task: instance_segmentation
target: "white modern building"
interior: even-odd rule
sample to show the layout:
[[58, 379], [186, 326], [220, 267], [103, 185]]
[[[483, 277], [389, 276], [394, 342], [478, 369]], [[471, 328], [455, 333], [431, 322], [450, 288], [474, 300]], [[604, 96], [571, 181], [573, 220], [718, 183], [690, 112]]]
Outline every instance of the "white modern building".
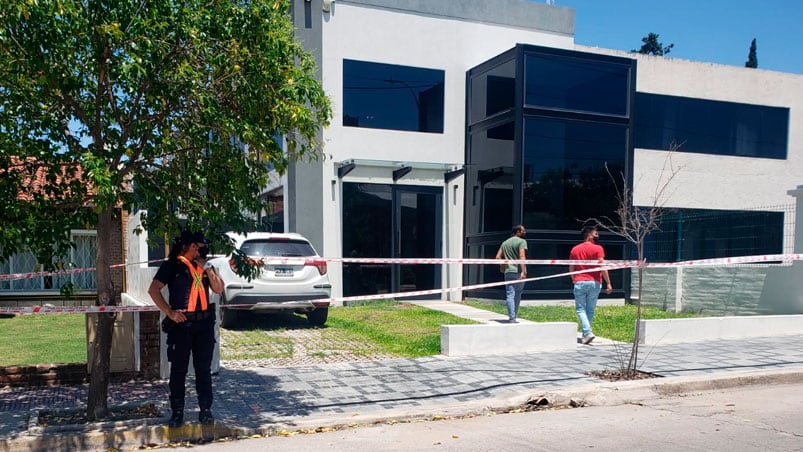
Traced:
[[[325, 257], [492, 257], [514, 223], [527, 226], [530, 258], [566, 258], [584, 219], [610, 214], [616, 205], [614, 186], [605, 169], [624, 174], [638, 205], [650, 205], [673, 142], [680, 146], [671, 156], [673, 165], [681, 167], [663, 205], [673, 208], [676, 222], [651, 249], [651, 259], [669, 260], [791, 251], [788, 214], [780, 206], [792, 203], [786, 191], [800, 184], [803, 165], [803, 76], [799, 75], [650, 56], [575, 45], [573, 9], [521, 0], [292, 0], [292, 12], [298, 36], [318, 62], [319, 75], [335, 109], [332, 125], [320, 131], [326, 160], [294, 164], [268, 194], [283, 199], [282, 229], [304, 233]], [[330, 264], [333, 297], [461, 286], [500, 279], [494, 266], [375, 265]], [[563, 279], [528, 284], [524, 298], [570, 298], [570, 285]], [[623, 241], [604, 236], [609, 259], [623, 258], [629, 252]], [[555, 274], [556, 268], [534, 268], [529, 274]], [[703, 219], [695, 223], [683, 223], [684, 216]], [[461, 299], [459, 291], [443, 297]], [[626, 286], [626, 273], [616, 287]]]

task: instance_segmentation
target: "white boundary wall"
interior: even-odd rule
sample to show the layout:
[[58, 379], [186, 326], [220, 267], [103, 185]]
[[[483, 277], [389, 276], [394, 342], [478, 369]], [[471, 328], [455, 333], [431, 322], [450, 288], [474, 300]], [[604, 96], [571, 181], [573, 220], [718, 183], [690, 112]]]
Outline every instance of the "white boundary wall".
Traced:
[[775, 315], [769, 316], [711, 317], [707, 318], [642, 320], [640, 324], [641, 333], [640, 343], [648, 345], [661, 345], [673, 343], [713, 340], [736, 340], [751, 337], [757, 337], [802, 334], [803, 330], [803, 315]]
[[577, 324], [573, 322], [553, 322], [539, 323], [524, 322], [517, 324], [441, 325], [441, 354], [448, 356], [462, 356], [519, 353], [526, 352], [555, 351], [562, 351], [575, 350], [577, 346]]

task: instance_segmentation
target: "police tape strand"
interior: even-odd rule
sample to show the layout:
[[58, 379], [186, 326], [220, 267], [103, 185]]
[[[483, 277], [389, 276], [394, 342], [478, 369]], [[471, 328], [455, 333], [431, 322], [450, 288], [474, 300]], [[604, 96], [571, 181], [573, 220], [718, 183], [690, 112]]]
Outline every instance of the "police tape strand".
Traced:
[[[302, 300], [313, 305], [317, 303], [323, 305], [353, 301], [362, 301], [381, 300], [440, 294], [452, 292], [468, 291], [514, 284], [525, 283], [554, 278], [571, 276], [577, 274], [638, 267], [633, 261], [626, 261], [618, 263], [611, 261], [605, 261], [603, 265], [592, 268], [538, 277], [447, 288], [393, 293], [327, 298], [308, 300]], [[40, 306], [16, 308], [0, 308], [0, 314], [63, 314], [136, 312], [159, 311], [155, 305], [147, 305], [145, 306], [90, 306], [58, 307]], [[724, 258], [727, 259], [738, 259], [737, 263], [771, 261], [800, 260], [800, 255], [769, 255], [770, 259], [760, 259], [756, 256], [740, 258]], [[254, 305], [246, 304], [225, 305], [228, 308], [250, 308]], [[713, 260], [706, 260], [704, 265], [713, 265]], [[495, 264], [499, 264], [502, 260], [490, 260]], [[786, 256], [786, 259], [774, 259], [779, 256]], [[790, 256], [797, 256], [797, 260], [788, 257]], [[570, 261], [574, 262], [589, 262], [587, 261]], [[294, 303], [294, 301], [289, 301], [285, 303]]]
[[[683, 261], [672, 263], [650, 263], [633, 260], [572, 260], [550, 259], [529, 259], [521, 260], [466, 258], [327, 258], [323, 257], [309, 258], [301, 258], [275, 257], [257, 260], [264, 265], [314, 265], [324, 262], [334, 262], [360, 264], [390, 264], [411, 265], [444, 264], [475, 265], [495, 264], [493, 265], [514, 264], [537, 265], [598, 265], [602, 263], [625, 264], [630, 267], [643, 267], [648, 268], [727, 265], [769, 262], [787, 262], [803, 260], [803, 254], [776, 254], [774, 255], [758, 255]], [[49, 276], [62, 276], [92, 271], [97, 267], [89, 267], [51, 272], [35, 272], [0, 275], [0, 281], [7, 281]], [[167, 259], [158, 259], [148, 261], [110, 265], [110, 268], [115, 268], [159, 262]]]
[[[49, 272], [45, 271], [9, 274], [4, 274], [0, 275], [0, 281], [6, 281], [28, 279], [39, 277], [56, 277], [88, 272], [97, 270], [97, 267], [88, 267], [82, 268], [60, 270]], [[133, 265], [148, 264], [163, 261], [167, 259], [157, 259], [155, 260], [146, 261], [135, 263], [128, 263], [114, 264], [109, 266], [110, 269], [125, 267], [129, 265]]]
[[[270, 258], [254, 259], [262, 265], [314, 265], [326, 262], [334, 262], [364, 264], [400, 264], [404, 265], [439, 264], [500, 264], [551, 265], [601, 265], [601, 260], [560, 260], [554, 259], [532, 260], [482, 259], [432, 258], [417, 259], [413, 258], [326, 258], [322, 257], [310, 258], [286, 257], [270, 257]], [[89, 267], [47, 272], [32, 272], [0, 275], [0, 281], [5, 281], [27, 279], [50, 276], [55, 277], [95, 271], [97, 267]], [[166, 258], [147, 261], [109, 265], [109, 268], [117, 268], [165, 261]], [[637, 264], [637, 261], [604, 261], [608, 263], [626, 263]]]

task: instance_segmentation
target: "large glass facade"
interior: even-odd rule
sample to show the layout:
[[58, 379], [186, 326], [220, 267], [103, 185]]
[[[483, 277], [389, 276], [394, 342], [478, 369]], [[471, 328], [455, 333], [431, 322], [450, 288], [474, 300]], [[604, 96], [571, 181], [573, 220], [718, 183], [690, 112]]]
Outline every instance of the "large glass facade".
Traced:
[[504, 123], [471, 135], [471, 146], [476, 156], [472, 161], [473, 166], [468, 173], [468, 208], [473, 214], [468, 218], [470, 230], [480, 233], [508, 231], [511, 226], [510, 222], [514, 216], [513, 207], [515, 156], [512, 123]]
[[656, 149], [670, 149], [675, 142], [679, 145], [676, 151], [722, 155], [780, 159], [786, 159], [789, 122], [789, 108], [783, 108], [643, 93], [637, 93], [635, 99], [634, 141], [637, 148]]
[[[630, 115], [634, 90], [635, 62], [629, 59], [524, 45], [519, 46], [469, 71], [468, 112], [469, 120], [466, 159], [466, 258], [494, 258], [501, 242], [509, 236], [513, 225], [521, 223], [527, 228], [528, 258], [567, 259], [571, 248], [581, 240], [579, 232], [585, 220], [612, 215], [616, 208], [616, 184], [629, 184]], [[565, 277], [544, 279], [525, 285], [525, 298], [571, 297], [571, 285]], [[474, 266], [465, 266], [465, 284], [501, 281], [497, 266]], [[609, 259], [622, 259], [626, 244], [614, 235], [602, 233], [602, 241]], [[551, 266], [531, 266], [527, 273], [532, 277], [556, 275], [568, 269]], [[502, 297], [502, 288], [471, 292], [473, 296]], [[619, 272], [622, 279], [615, 286], [618, 290], [613, 296], [622, 297], [624, 274]]]
[[525, 106], [545, 109], [595, 113], [624, 117], [628, 115], [629, 105], [630, 74], [632, 66], [630, 62], [617, 63], [612, 61], [601, 62], [581, 55], [574, 56], [563, 53], [555, 54], [539, 52], [525, 54]]
[[484, 71], [480, 71], [471, 79], [472, 89], [469, 95], [469, 110], [468, 114], [470, 123], [476, 123], [499, 113], [512, 110], [515, 104], [516, 59], [510, 59]]
[[628, 127], [624, 125], [556, 118], [528, 117], [524, 120], [523, 165], [523, 205], [524, 223], [530, 228], [553, 230], [578, 230], [583, 220], [595, 217], [607, 216], [612, 217], [617, 207], [615, 181], [621, 184], [621, 176], [625, 169]]
[[444, 71], [440, 70], [352, 60], [343, 60], [343, 126], [435, 133], [443, 133], [444, 121]]

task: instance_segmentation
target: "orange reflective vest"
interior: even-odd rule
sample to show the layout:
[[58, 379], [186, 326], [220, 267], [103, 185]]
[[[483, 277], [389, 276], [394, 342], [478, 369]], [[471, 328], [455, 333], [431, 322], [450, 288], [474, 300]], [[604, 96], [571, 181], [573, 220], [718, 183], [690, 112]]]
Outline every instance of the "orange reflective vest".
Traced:
[[179, 256], [178, 259], [184, 263], [188, 268], [192, 276], [192, 280], [191, 288], [188, 299], [187, 312], [192, 312], [196, 311], [198, 298], [200, 298], [201, 304], [201, 310], [204, 311], [208, 308], [206, 292], [202, 281], [203, 277], [203, 269], [197, 269], [185, 256]]

